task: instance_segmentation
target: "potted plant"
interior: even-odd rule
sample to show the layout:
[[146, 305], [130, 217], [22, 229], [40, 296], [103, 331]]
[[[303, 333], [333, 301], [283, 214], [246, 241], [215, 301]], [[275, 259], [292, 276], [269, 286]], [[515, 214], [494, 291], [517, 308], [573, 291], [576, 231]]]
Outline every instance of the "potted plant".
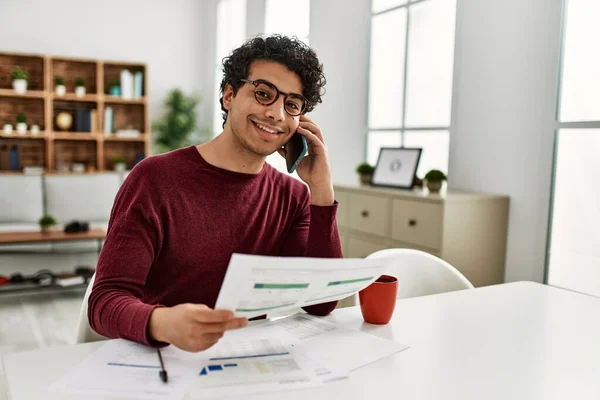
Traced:
[[113, 159], [113, 163], [115, 171], [120, 172], [124, 172], [126, 168], [126, 166], [125, 161], [123, 156], [118, 156], [114, 158]]
[[112, 96], [121, 96], [121, 92], [120, 81], [117, 79], [113, 79], [109, 80], [109, 94]]
[[56, 224], [57, 223], [55, 219], [52, 215], [46, 214], [39, 219], [38, 223], [40, 226], [42, 232], [46, 233], [51, 231]]
[[201, 97], [194, 95], [187, 95], [179, 89], [172, 89], [168, 95], [164, 102], [166, 113], [163, 117], [153, 123], [152, 127], [156, 135], [156, 153], [162, 153], [183, 147], [188, 146], [193, 138], [189, 136], [198, 132], [197, 113], [197, 106], [201, 101]]
[[18, 67], [10, 74], [13, 89], [16, 93], [21, 94], [25, 94], [27, 90], [29, 75], [23, 68]]
[[55, 90], [57, 95], [59, 96], [63, 96], [66, 92], [66, 88], [64, 84], [64, 78], [60, 76], [56, 76], [55, 79]]
[[86, 90], [85, 85], [85, 81], [82, 77], [77, 77], [75, 81], [75, 92], [76, 96], [81, 97], [85, 96]]
[[40, 129], [39, 125], [35, 124], [34, 124], [30, 126], [30, 130], [31, 134], [36, 135], [40, 133]]
[[20, 134], [25, 134], [27, 131], [26, 117], [24, 113], [19, 113], [16, 118], [16, 125], [17, 133]]
[[435, 193], [439, 192], [442, 186], [443, 182], [447, 180], [447, 176], [443, 172], [439, 170], [431, 170], [425, 175], [424, 179], [427, 183], [427, 187], [431, 193]]
[[4, 124], [3, 129], [3, 133], [7, 135], [8, 135], [12, 134], [13, 130], [13, 127], [11, 123], [9, 122], [8, 122]]
[[366, 185], [370, 184], [375, 168], [367, 162], [363, 162], [357, 166], [356, 171], [359, 175], [360, 181], [361, 184]]

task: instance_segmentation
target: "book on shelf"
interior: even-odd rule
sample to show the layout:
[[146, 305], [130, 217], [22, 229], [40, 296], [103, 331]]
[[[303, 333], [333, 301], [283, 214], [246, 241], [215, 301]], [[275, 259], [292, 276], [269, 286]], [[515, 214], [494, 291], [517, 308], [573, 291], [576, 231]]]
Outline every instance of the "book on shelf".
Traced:
[[116, 132], [116, 136], [126, 138], [135, 138], [140, 136], [140, 132], [136, 129], [121, 129], [117, 131]]
[[141, 99], [143, 95], [143, 75], [141, 71], [139, 71], [135, 73], [134, 80], [134, 98], [137, 99]]
[[112, 107], [107, 107], [105, 108], [104, 117], [104, 132], [106, 135], [110, 135], [113, 133], [114, 129], [114, 111]]
[[97, 110], [96, 109], [92, 109], [90, 112], [90, 126], [91, 132], [98, 132], [99, 128], [98, 130]]
[[121, 70], [120, 77], [121, 91], [121, 95], [123, 99], [133, 99], [133, 78], [132, 74], [129, 70], [125, 69]]

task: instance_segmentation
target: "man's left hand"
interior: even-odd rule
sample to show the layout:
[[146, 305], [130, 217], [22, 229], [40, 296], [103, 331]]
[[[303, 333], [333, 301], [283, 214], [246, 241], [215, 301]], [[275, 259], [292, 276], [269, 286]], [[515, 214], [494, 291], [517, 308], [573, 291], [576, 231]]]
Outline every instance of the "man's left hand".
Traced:
[[[301, 115], [299, 126], [297, 131], [305, 137], [308, 145], [308, 154], [299, 164], [296, 170], [300, 178], [309, 185], [311, 193], [311, 204], [316, 205], [328, 206], [334, 204], [334, 191], [332, 182], [327, 149], [322, 132], [318, 125], [304, 115]], [[285, 150], [282, 149], [278, 152], [285, 157]]]

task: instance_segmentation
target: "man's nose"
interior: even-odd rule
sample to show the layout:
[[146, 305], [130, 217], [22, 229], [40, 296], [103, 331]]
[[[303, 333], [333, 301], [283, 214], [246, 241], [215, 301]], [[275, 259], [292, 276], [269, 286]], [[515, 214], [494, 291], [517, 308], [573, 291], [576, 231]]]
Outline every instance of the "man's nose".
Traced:
[[266, 116], [275, 121], [281, 121], [285, 120], [284, 98], [281, 96], [272, 104], [268, 106], [267, 105]]

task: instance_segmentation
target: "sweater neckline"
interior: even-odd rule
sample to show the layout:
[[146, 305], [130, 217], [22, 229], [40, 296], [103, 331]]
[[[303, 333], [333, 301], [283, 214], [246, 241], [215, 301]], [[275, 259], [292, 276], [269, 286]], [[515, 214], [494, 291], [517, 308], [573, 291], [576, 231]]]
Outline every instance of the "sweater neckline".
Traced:
[[208, 169], [221, 175], [235, 180], [248, 181], [258, 179], [265, 175], [268, 167], [270, 166], [265, 162], [261, 171], [257, 174], [245, 173], [228, 170], [214, 165], [205, 160], [195, 145], [190, 145], [188, 149], [191, 152], [195, 153], [194, 158], [200, 165]]

